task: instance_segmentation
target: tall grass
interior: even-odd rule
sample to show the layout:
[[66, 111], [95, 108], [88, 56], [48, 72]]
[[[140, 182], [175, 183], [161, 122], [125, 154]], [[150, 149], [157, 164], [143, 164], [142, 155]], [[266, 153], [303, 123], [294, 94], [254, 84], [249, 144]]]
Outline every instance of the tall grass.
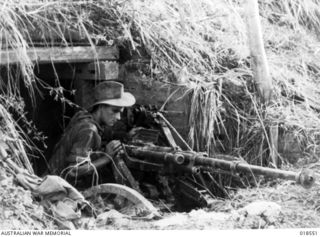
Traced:
[[319, 2], [316, 0], [287, 0], [283, 1], [269, 0], [260, 1], [262, 8], [261, 8], [263, 13], [268, 19], [272, 21], [272, 23], [289, 25], [295, 29], [299, 29], [301, 25], [302, 26], [307, 29], [316, 33], [319, 38], [320, 36], [320, 13]]
[[[224, 151], [242, 156], [250, 162], [262, 164], [268, 152], [266, 127], [281, 123], [287, 130], [307, 141], [308, 147], [317, 150], [318, 144], [317, 138], [320, 126], [319, 114], [314, 108], [320, 108], [319, 99], [318, 80], [320, 69], [320, 48], [317, 38], [319, 34], [319, 21], [320, 3], [314, 0], [264, 0], [259, 2], [262, 19], [264, 39], [274, 85], [274, 103], [265, 108], [261, 107], [257, 99], [250, 67], [245, 25], [242, 20], [243, 6], [241, 1], [221, 0], [188, 0], [184, 1], [166, 0], [144, 1], [140, 0], [122, 1], [118, 0], [84, 1], [33, 0], [23, 1], [10, 0], [0, 3], [1, 50], [14, 49], [20, 60], [18, 67], [26, 85], [32, 90], [34, 84], [33, 67], [25, 51], [33, 45], [50, 47], [57, 44], [67, 47], [75, 41], [93, 46], [101, 40], [114, 42], [125, 47], [129, 51], [138, 51], [143, 49], [151, 59], [151, 74], [153, 79], [187, 86], [192, 94], [189, 139], [194, 148], [214, 153], [220, 147]], [[16, 75], [11, 74], [9, 83], [1, 84], [8, 97], [18, 95]], [[214, 134], [223, 134], [226, 138], [222, 144]]]
[[[10, 150], [10, 158], [20, 166], [28, 170], [32, 174], [34, 173], [31, 164], [29, 160], [25, 148], [29, 145], [25, 141], [26, 137], [22, 137], [20, 133], [25, 134], [21, 128], [17, 124], [10, 114], [8, 113], [7, 109], [0, 103], [0, 143], [4, 143], [8, 146], [8, 150]], [[0, 102], [2, 99], [0, 97]], [[4, 158], [6, 157], [1, 157]]]

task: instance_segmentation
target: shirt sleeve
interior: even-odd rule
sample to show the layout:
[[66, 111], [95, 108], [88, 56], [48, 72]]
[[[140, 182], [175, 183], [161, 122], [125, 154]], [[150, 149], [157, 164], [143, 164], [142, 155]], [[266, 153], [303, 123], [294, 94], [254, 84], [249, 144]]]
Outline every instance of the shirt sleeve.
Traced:
[[69, 165], [73, 165], [84, 161], [90, 159], [90, 155], [92, 151], [95, 151], [99, 149], [101, 144], [101, 138], [96, 129], [86, 128], [84, 129], [79, 130], [81, 131], [75, 131], [76, 135], [74, 137], [72, 144], [71, 150], [68, 157], [67, 156], [67, 161]]

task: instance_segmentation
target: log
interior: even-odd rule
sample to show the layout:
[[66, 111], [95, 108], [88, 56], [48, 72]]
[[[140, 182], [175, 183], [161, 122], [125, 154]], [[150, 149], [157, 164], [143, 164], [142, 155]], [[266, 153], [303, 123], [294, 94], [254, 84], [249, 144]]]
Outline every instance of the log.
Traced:
[[253, 71], [253, 75], [257, 88], [259, 95], [264, 103], [268, 103], [270, 101], [272, 94], [272, 81], [270, 75], [267, 59], [264, 47], [261, 26], [259, 15], [258, 0], [246, 0], [245, 9], [245, 14], [247, 29], [248, 40], [251, 58], [251, 67]]
[[119, 65], [117, 62], [111, 61], [101, 61], [97, 62], [94, 62], [86, 64], [77, 64], [76, 69], [76, 75], [77, 79], [86, 80], [95, 80], [93, 81], [100, 80], [117, 80], [119, 75]]
[[14, 49], [2, 50], [0, 52], [0, 65], [5, 65], [18, 63], [21, 61], [21, 57], [26, 56], [32, 61], [40, 64], [53, 63], [81, 63], [106, 60], [111, 61], [118, 60], [119, 56], [118, 48], [114, 46], [113, 47], [103, 46], [98, 46], [94, 47], [88, 46], [77, 46], [75, 47], [62, 47], [34, 48], [30, 48], [25, 51], [21, 49], [21, 50]]

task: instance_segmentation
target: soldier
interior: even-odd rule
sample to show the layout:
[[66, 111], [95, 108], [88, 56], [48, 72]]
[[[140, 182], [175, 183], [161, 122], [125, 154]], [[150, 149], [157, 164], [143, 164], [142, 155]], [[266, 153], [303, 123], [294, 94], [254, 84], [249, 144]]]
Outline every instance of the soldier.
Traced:
[[92, 176], [92, 174], [106, 166], [121, 149], [121, 143], [117, 140], [113, 140], [106, 145], [105, 149], [101, 149], [101, 139], [104, 126], [113, 126], [116, 121], [120, 119], [120, 114], [124, 108], [134, 105], [135, 99], [133, 95], [124, 91], [122, 83], [107, 81], [97, 85], [94, 90], [95, 101], [87, 111], [81, 111], [75, 114], [68, 125], [62, 137], [55, 147], [49, 165], [51, 173], [65, 177], [68, 181], [77, 186], [87, 186], [93, 181], [89, 181], [88, 176]]

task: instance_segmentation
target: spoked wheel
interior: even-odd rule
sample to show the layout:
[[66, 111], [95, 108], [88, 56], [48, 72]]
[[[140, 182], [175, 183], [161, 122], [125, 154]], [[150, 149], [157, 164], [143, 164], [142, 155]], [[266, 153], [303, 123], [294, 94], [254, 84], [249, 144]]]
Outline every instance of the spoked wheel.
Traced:
[[129, 215], [135, 217], [143, 217], [149, 219], [156, 218], [160, 218], [161, 216], [157, 210], [152, 204], [152, 203], [135, 190], [126, 186], [118, 184], [110, 183], [106, 183], [108, 184], [103, 184], [92, 187], [84, 191], [83, 194], [86, 200], [90, 201], [92, 203], [97, 214], [107, 211], [111, 209], [115, 209], [121, 213]]

